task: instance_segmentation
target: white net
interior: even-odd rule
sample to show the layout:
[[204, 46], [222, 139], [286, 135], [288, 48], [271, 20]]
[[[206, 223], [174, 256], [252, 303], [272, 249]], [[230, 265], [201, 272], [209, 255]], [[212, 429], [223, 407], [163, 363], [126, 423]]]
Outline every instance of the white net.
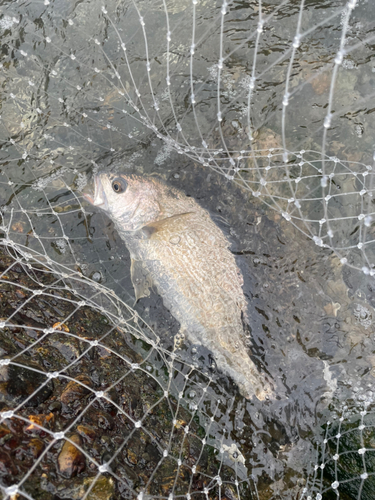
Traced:
[[[373, 184], [375, 64], [375, 17], [371, 1], [208, 2], [201, 0], [107, 1], [85, 0], [78, 2], [43, 1], [2, 3], [0, 14], [1, 59], [0, 182], [1, 225], [0, 284], [0, 486], [3, 498], [54, 499], [175, 498], [214, 499], [371, 498], [373, 475], [371, 421], [375, 370], [373, 322], [375, 257]], [[197, 200], [227, 233], [245, 280], [244, 293], [248, 300], [253, 359], [273, 380], [276, 397], [266, 402], [248, 401], [238, 394], [237, 386], [217, 369], [209, 351], [178, 337], [179, 326], [155, 293], [134, 305], [129, 253], [108, 218], [88, 205], [80, 192], [98, 169], [147, 175], [155, 173]], [[339, 423], [321, 428], [318, 422], [331, 420], [334, 415]], [[322, 443], [322, 455], [315, 457], [315, 442]]]
[[374, 471], [374, 458], [372, 453], [373, 447], [374, 412], [366, 409], [369, 405], [365, 405], [361, 411], [354, 411], [345, 406], [340, 416], [335, 413], [332, 414], [332, 421], [326, 421], [324, 428], [324, 437], [323, 442], [318, 443], [316, 461], [310, 472], [308, 479], [308, 487], [304, 488], [301, 497], [307, 500], [329, 498], [371, 498], [373, 495], [372, 491]]

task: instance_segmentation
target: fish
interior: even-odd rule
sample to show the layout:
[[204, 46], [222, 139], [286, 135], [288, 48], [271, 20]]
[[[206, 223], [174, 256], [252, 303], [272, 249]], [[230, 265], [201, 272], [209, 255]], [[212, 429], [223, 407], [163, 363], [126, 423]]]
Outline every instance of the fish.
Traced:
[[94, 186], [92, 192], [82, 193], [86, 200], [106, 213], [114, 223], [116, 229], [128, 248], [131, 259], [130, 273], [136, 301], [149, 295], [151, 288], [156, 288], [166, 307], [180, 324], [180, 334], [194, 344], [203, 345], [212, 353], [218, 370], [231, 377], [237, 385], [240, 393], [249, 400], [255, 395], [259, 400], [269, 399], [272, 394], [271, 385], [250, 358], [247, 346], [249, 342], [245, 330], [247, 302], [243, 290], [243, 277], [229, 248], [230, 243], [222, 231], [215, 223], [207, 210], [200, 206], [194, 198], [152, 176], [117, 174], [102, 172], [94, 175]]

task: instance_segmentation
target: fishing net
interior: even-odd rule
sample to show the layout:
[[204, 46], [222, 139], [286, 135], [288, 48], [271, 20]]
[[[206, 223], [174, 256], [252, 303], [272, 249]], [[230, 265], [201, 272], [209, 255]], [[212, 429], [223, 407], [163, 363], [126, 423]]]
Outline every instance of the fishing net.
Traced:
[[[371, 2], [303, 1], [208, 2], [201, 0], [107, 1], [85, 0], [76, 3], [48, 0], [25, 2], [2, 2], [0, 13], [1, 58], [0, 181], [1, 222], [0, 255], [0, 488], [4, 499], [113, 499], [117, 498], [272, 499], [372, 498], [374, 470], [373, 453], [375, 350], [373, 323], [375, 257], [373, 183], [374, 155], [375, 19]], [[179, 335], [179, 326], [155, 293], [134, 305], [129, 253], [110, 220], [86, 203], [81, 192], [98, 170], [154, 174], [193, 197], [210, 212], [230, 240], [244, 278], [244, 291], [248, 300], [253, 359], [273, 380], [276, 398], [261, 402], [240, 397], [235, 383], [218, 370], [210, 352]]]

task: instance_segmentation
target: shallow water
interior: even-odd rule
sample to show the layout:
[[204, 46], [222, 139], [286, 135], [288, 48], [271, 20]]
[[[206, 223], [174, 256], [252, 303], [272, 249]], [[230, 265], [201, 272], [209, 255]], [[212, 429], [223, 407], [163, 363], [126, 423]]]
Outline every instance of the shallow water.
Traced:
[[[260, 498], [274, 498], [278, 490], [287, 498], [294, 498], [309, 463], [315, 459], [310, 451], [313, 436], [320, 433], [319, 420], [339, 410], [346, 403], [358, 408], [365, 401], [373, 404], [374, 296], [373, 278], [343, 265], [331, 250], [318, 246], [280, 215], [292, 193], [276, 152], [271, 155], [274, 168], [268, 176], [271, 186], [265, 201], [250, 194], [259, 181], [250, 152], [240, 161], [241, 185], [222, 176], [233, 172], [227, 153], [249, 151], [247, 90], [255, 53], [257, 58], [258, 84], [250, 107], [255, 149], [281, 148], [283, 130], [290, 151], [323, 149], [323, 122], [329, 98], [332, 65], [346, 16], [341, 2], [308, 2], [303, 10], [302, 30], [316, 27], [297, 51], [289, 81], [290, 102], [282, 125], [282, 102], [289, 59], [278, 57], [290, 48], [296, 31], [300, 2], [289, 2], [277, 9], [271, 4], [261, 5], [267, 20], [261, 44], [255, 50], [259, 5], [234, 2], [225, 21], [224, 37], [220, 46], [220, 7], [203, 2], [194, 7], [178, 0], [167, 4], [148, 2], [142, 4], [107, 2], [103, 13], [101, 2], [4, 4], [0, 24], [2, 47], [2, 164], [0, 196], [8, 238], [29, 252], [35, 251], [59, 273], [77, 271], [113, 290], [130, 306], [134, 300], [129, 272], [130, 264], [127, 250], [108, 219], [83, 201], [80, 191], [93, 171], [104, 169], [157, 175], [192, 196], [211, 213], [229, 237], [245, 279], [244, 289], [249, 302], [254, 357], [273, 378], [278, 398], [263, 405], [246, 401], [237, 394], [236, 386], [213, 369], [209, 353], [186, 344], [176, 353], [186, 362], [195, 364], [218, 383], [208, 390], [223, 399], [212, 433], [212, 442], [236, 443], [246, 460], [246, 468], [239, 462], [236, 474], [242, 480], [254, 476]], [[349, 162], [347, 167], [363, 171], [355, 162], [372, 163], [374, 118], [368, 96], [374, 92], [373, 64], [366, 41], [374, 25], [369, 4], [361, 3], [353, 14], [348, 31], [347, 47], [360, 46], [348, 54], [338, 71], [337, 90], [331, 103], [338, 116], [327, 138], [325, 153]], [[341, 165], [333, 161], [325, 166], [337, 175], [333, 189], [348, 195], [337, 199], [329, 211], [332, 220], [358, 214], [359, 191], [368, 177], [338, 174]], [[140, 300], [135, 309], [161, 339], [163, 347], [171, 350], [178, 326], [156, 295]], [[357, 244], [359, 222], [353, 219], [336, 221], [335, 246], [344, 249]], [[325, 214], [315, 199], [305, 202], [299, 228], [315, 227]], [[321, 179], [305, 170], [297, 191], [302, 199], [321, 190]], [[224, 118], [220, 131], [216, 120], [218, 96]], [[290, 164], [290, 172], [298, 177], [298, 157]], [[316, 168], [322, 168], [319, 152], [310, 158]], [[350, 264], [357, 265], [363, 257], [352, 251]], [[319, 29], [318, 24], [337, 11], [338, 15]], [[219, 47], [226, 60], [218, 73]], [[166, 43], [168, 22], [171, 33], [170, 47]], [[195, 43], [193, 65], [190, 57], [191, 43]], [[193, 88], [197, 105], [190, 107]], [[175, 394], [182, 383], [177, 376]], [[371, 246], [366, 253], [371, 262]], [[204, 138], [209, 149], [201, 146]]]

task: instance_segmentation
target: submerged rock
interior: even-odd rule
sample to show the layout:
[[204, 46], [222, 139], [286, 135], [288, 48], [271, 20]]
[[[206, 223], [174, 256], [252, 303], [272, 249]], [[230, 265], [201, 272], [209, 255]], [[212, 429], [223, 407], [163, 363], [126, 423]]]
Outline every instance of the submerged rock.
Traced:
[[42, 367], [25, 356], [21, 356], [15, 359], [14, 364], [11, 363], [1, 368], [0, 377], [0, 382], [3, 382], [3, 393], [7, 401], [13, 400], [18, 402], [23, 402], [24, 405], [30, 407], [36, 407], [48, 399], [52, 393], [54, 385], [52, 380], [47, 380], [46, 376]]
[[76, 381], [70, 381], [67, 385], [60, 397], [62, 403], [67, 404], [71, 403], [82, 398], [90, 392], [89, 387], [92, 387], [92, 381], [88, 376], [83, 374], [76, 377]]
[[76, 475], [81, 472], [85, 469], [86, 463], [85, 455], [75, 446], [70, 441], [71, 441], [82, 447], [82, 441], [79, 435], [74, 434], [69, 437], [70, 440], [65, 442], [58, 457], [58, 464], [59, 472], [64, 476], [69, 478]]

